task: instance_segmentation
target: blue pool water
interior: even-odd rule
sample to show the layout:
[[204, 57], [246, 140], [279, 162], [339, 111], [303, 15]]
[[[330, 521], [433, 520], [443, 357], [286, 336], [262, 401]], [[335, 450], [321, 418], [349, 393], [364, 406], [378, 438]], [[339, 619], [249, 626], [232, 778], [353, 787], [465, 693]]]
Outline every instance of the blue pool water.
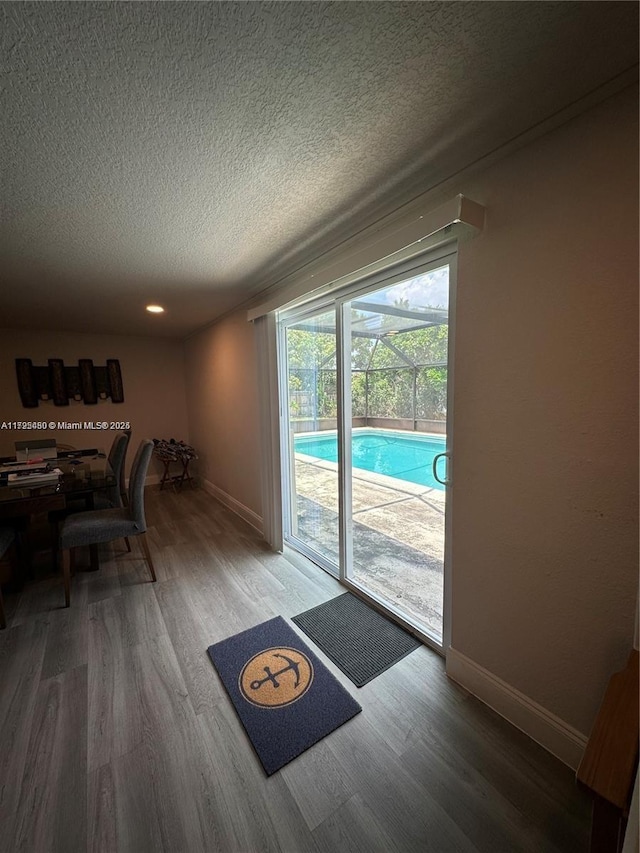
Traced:
[[[387, 432], [379, 430], [368, 430], [364, 432], [352, 432], [352, 463], [354, 467], [393, 477], [414, 483], [442, 490], [444, 487], [433, 478], [432, 467], [434, 455], [446, 451], [446, 442], [444, 438]], [[337, 437], [335, 433], [319, 433], [312, 435], [295, 437], [294, 446], [296, 452], [327, 461], [337, 462]], [[439, 477], [446, 475], [446, 460], [440, 460], [438, 468]]]

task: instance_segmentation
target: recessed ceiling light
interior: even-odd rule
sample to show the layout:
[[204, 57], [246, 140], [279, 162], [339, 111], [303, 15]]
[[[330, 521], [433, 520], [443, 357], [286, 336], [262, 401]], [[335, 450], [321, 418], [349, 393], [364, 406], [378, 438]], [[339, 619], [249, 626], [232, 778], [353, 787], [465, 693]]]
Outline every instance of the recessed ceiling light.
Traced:
[[153, 305], [148, 305], [146, 306], [146, 310], [151, 313], [157, 314], [164, 313], [165, 309], [161, 306], [151, 304]]

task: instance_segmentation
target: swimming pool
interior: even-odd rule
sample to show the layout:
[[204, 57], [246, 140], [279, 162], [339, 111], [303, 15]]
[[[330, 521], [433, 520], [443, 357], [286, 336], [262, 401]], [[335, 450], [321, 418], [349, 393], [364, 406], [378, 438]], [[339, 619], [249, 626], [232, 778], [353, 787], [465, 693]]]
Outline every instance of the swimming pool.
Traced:
[[[357, 429], [352, 432], [352, 463], [354, 467], [381, 474], [444, 491], [444, 486], [433, 478], [432, 466], [434, 455], [446, 451], [446, 438], [440, 437], [373, 429], [361, 430]], [[296, 436], [294, 440], [294, 448], [296, 452], [327, 461], [337, 462], [337, 436], [335, 432]], [[444, 477], [446, 469], [444, 459], [440, 464], [439, 475]]]

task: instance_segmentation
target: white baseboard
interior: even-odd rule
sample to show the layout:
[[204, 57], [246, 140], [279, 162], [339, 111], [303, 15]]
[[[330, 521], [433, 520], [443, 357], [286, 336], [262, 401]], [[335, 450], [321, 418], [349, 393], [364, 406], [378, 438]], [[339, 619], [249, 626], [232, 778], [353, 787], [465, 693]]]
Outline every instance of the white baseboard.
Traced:
[[241, 518], [262, 535], [263, 533], [263, 523], [262, 518], [243, 504], [215, 485], [202, 477], [201, 482], [204, 489], [213, 497]]
[[450, 647], [446, 654], [446, 674], [455, 681], [571, 768], [576, 770], [582, 757], [587, 741], [585, 736], [532, 700], [461, 653]]

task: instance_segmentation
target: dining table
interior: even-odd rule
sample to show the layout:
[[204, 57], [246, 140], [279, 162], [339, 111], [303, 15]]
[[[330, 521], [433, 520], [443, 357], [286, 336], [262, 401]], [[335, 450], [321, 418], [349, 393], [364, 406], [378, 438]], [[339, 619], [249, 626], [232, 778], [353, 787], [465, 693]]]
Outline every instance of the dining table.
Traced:
[[[77, 506], [90, 510], [94, 505], [94, 495], [116, 484], [116, 479], [105, 452], [98, 447], [68, 451], [60, 451], [57, 458], [44, 460], [30, 459], [28, 466], [21, 465], [12, 457], [0, 458], [0, 524], [13, 523], [19, 535], [21, 572], [29, 574], [32, 554], [29, 539], [29, 520], [35, 515]], [[49, 482], [38, 482], [38, 475], [34, 472], [52, 469]], [[97, 547], [91, 546], [91, 568], [98, 568]], [[52, 554], [55, 566], [56, 555]]]

